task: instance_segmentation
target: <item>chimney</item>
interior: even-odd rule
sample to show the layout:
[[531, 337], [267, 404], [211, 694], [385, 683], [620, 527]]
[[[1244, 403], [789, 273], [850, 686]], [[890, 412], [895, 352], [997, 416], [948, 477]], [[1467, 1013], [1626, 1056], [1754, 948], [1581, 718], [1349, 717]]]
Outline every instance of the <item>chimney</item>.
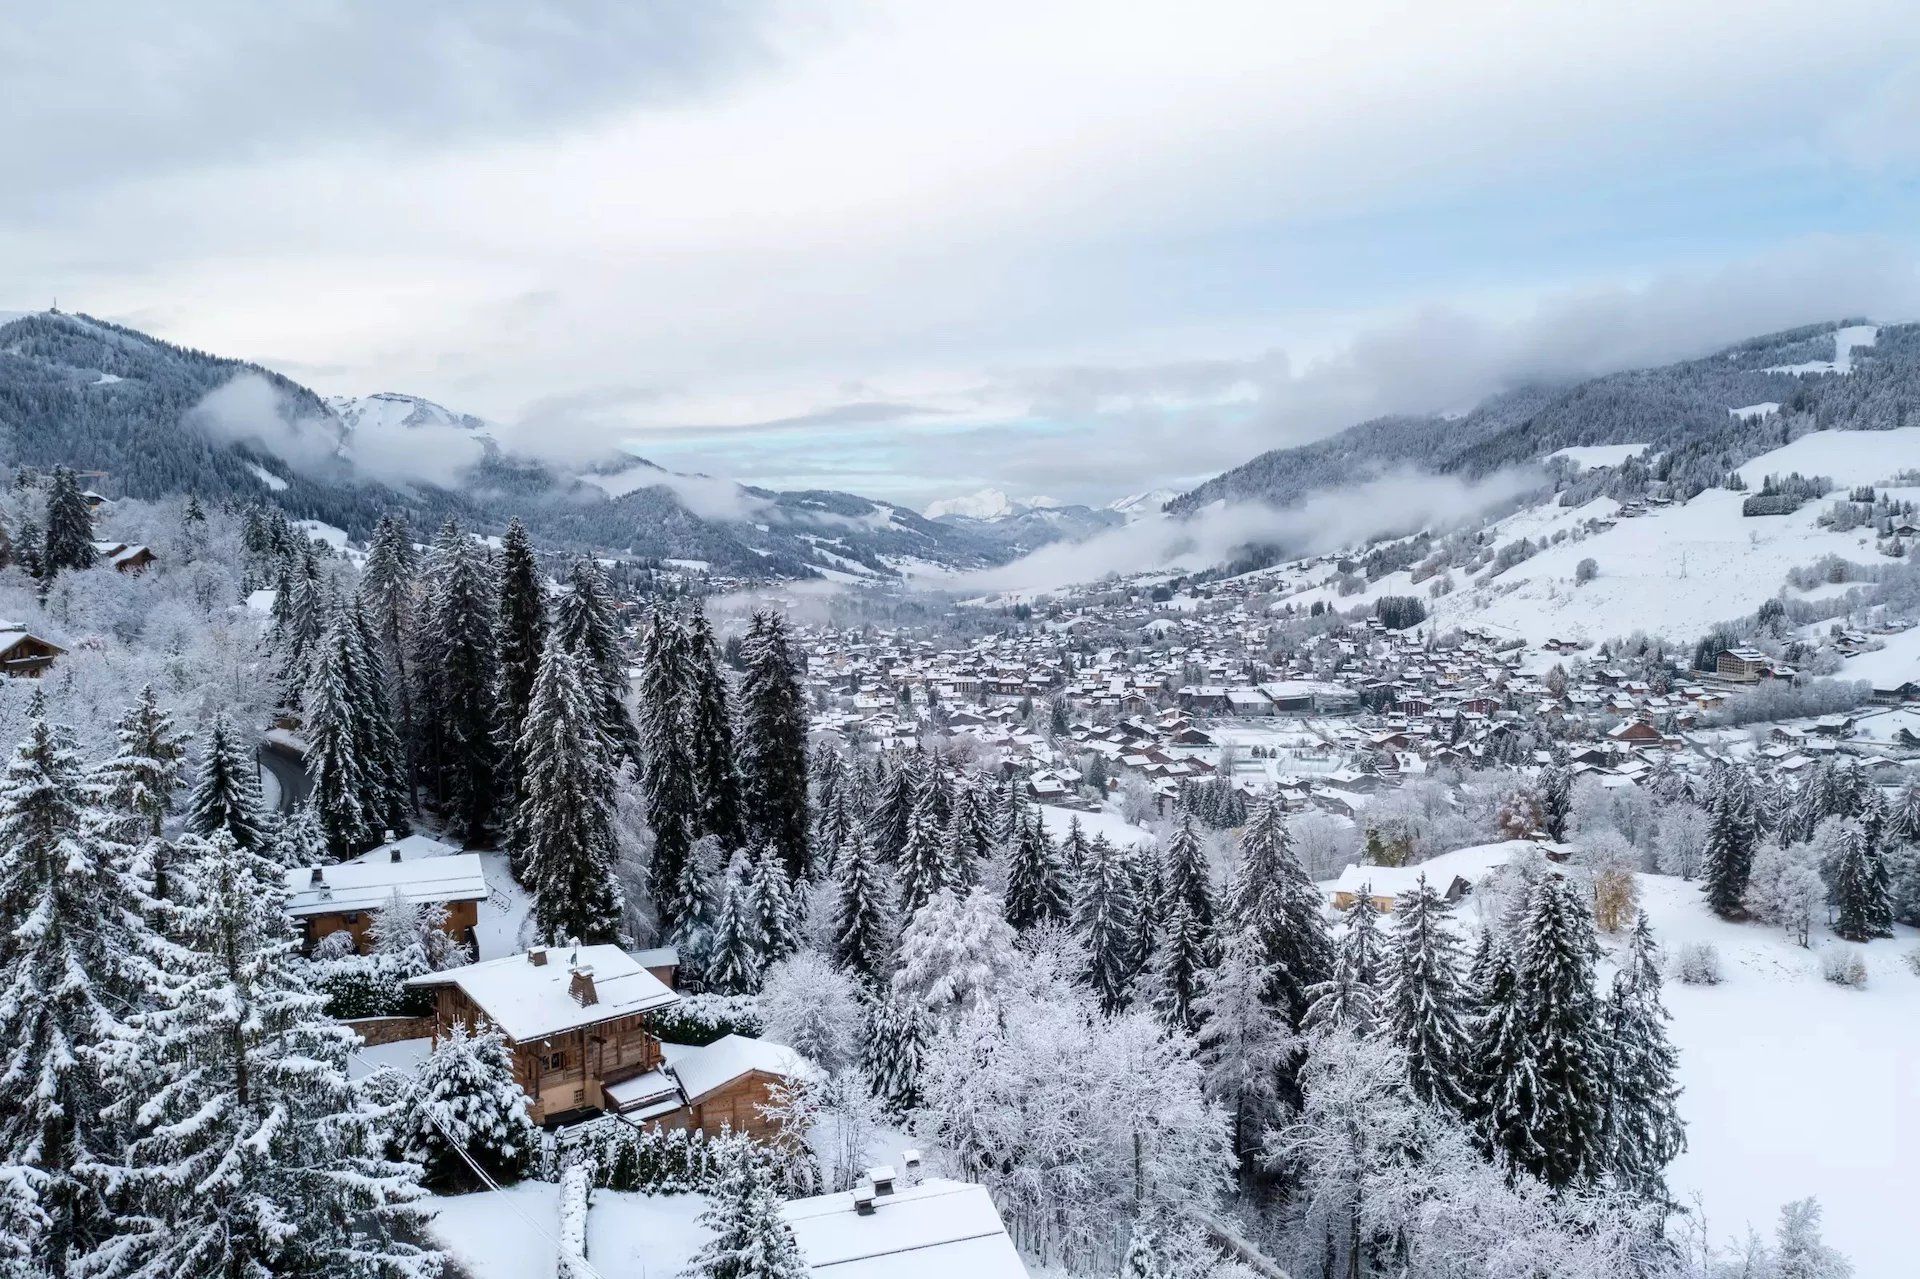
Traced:
[[852, 1192], [853, 1206], [858, 1215], [873, 1215], [875, 1211], [875, 1204], [876, 1192], [875, 1187], [869, 1184], [862, 1183], [854, 1188]]
[[[383, 831], [383, 843], [392, 844], [396, 842], [397, 837], [395, 830], [388, 829]], [[398, 860], [397, 851], [395, 860]]]
[[598, 1002], [591, 965], [572, 968], [570, 976], [569, 995], [580, 1006], [591, 1006]]
[[326, 884], [322, 867], [316, 866], [311, 870], [310, 881], [310, 887], [322, 887]]
[[402, 853], [398, 847], [390, 848], [390, 863], [400, 863], [402, 860]]
[[537, 967], [545, 966], [547, 962], [547, 949], [543, 946], [534, 946], [528, 950], [527, 957], [530, 964]]
[[906, 1186], [911, 1187], [919, 1185], [922, 1177], [922, 1160], [920, 1152], [916, 1149], [909, 1149], [903, 1152], [904, 1180]]
[[876, 1196], [888, 1196], [894, 1193], [896, 1174], [894, 1168], [889, 1165], [881, 1165], [869, 1169], [866, 1174], [867, 1181], [872, 1185]]

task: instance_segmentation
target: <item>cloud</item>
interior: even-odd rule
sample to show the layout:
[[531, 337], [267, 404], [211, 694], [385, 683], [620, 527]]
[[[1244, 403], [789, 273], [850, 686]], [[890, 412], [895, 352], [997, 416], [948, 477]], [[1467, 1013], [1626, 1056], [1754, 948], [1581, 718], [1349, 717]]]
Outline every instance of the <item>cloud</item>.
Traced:
[[1110, 574], [1131, 574], [1161, 568], [1197, 569], [1225, 563], [1251, 546], [1276, 546], [1290, 556], [1327, 553], [1375, 537], [1446, 527], [1485, 512], [1537, 486], [1540, 476], [1520, 467], [1475, 481], [1407, 472], [1381, 477], [1355, 486], [1316, 494], [1298, 506], [1280, 509], [1257, 503], [1215, 503], [1189, 517], [1153, 516], [1102, 533], [1084, 542], [1047, 546], [1010, 564], [928, 581], [922, 585], [960, 592], [1042, 592], [1097, 581]]
[[305, 474], [339, 464], [340, 435], [337, 420], [315, 415], [302, 415], [293, 410], [277, 387], [258, 373], [241, 373], [202, 397], [183, 417], [184, 422], [218, 440], [255, 446]]

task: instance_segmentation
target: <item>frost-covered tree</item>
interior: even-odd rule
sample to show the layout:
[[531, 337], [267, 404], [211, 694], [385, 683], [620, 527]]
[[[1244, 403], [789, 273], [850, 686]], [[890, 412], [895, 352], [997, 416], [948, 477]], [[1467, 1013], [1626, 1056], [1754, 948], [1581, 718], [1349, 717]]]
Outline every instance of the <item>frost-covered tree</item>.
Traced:
[[1401, 895], [1396, 904], [1385, 963], [1384, 1030], [1406, 1060], [1409, 1090], [1421, 1101], [1463, 1115], [1467, 1109], [1467, 993], [1461, 984], [1459, 944], [1451, 926], [1451, 906], [1421, 875], [1414, 889]]
[[1848, 941], [1862, 942], [1892, 936], [1892, 908], [1884, 859], [1872, 848], [1857, 822], [1845, 821], [1840, 824], [1838, 845], [1831, 863], [1830, 892], [1834, 915], [1834, 932]]
[[425, 574], [430, 587], [418, 630], [417, 669], [433, 673], [420, 685], [417, 712], [421, 720], [419, 760], [432, 779], [434, 795], [457, 837], [473, 845], [484, 839], [499, 803], [498, 658], [495, 611], [498, 599], [489, 563], [474, 540], [449, 519], [434, 540]]
[[744, 821], [751, 839], [779, 850], [793, 878], [810, 874], [807, 748], [808, 717], [799, 661], [782, 615], [765, 610], [755, 614], [741, 649], [744, 671], [739, 690], [739, 770]]
[[1848, 1279], [1855, 1271], [1840, 1252], [1825, 1243], [1820, 1232], [1821, 1207], [1816, 1200], [1809, 1198], [1790, 1203], [1782, 1207], [1767, 1279]]
[[272, 1275], [431, 1276], [439, 1270], [440, 1256], [401, 1239], [421, 1194], [415, 1166], [383, 1159], [375, 1111], [347, 1076], [347, 1061], [359, 1040], [324, 1014], [320, 997], [308, 990], [286, 918], [283, 871], [271, 861], [216, 834], [195, 866], [180, 936], [193, 955], [176, 974], [158, 1009], [140, 1018], [140, 1037], [119, 1060], [125, 1077], [110, 1113], [133, 1129], [123, 1168], [115, 1169], [118, 1233], [90, 1259], [88, 1273], [107, 1279], [168, 1279], [183, 1275], [260, 1276]]
[[395, 713], [401, 731], [408, 804], [415, 804], [414, 740], [417, 730], [415, 713], [417, 672], [413, 666], [421, 592], [418, 577], [418, 561], [408, 524], [403, 514], [389, 513], [379, 518], [361, 577], [361, 592], [366, 604], [367, 617], [378, 642], [378, 652], [391, 683]]
[[1203, 935], [1210, 938], [1215, 924], [1215, 897], [1205, 851], [1191, 818], [1184, 815], [1167, 843], [1161, 862], [1161, 877], [1167, 899], [1183, 901], [1190, 916]]
[[888, 878], [869, 853], [865, 832], [856, 825], [834, 863], [834, 908], [831, 955], [840, 966], [871, 986], [880, 986], [893, 970], [893, 954], [896, 917]]
[[118, 842], [142, 848], [154, 896], [163, 899], [170, 897], [170, 851], [161, 837], [164, 821], [184, 778], [190, 739], [176, 728], [171, 715], [160, 704], [151, 684], [142, 687], [135, 701], [114, 726], [115, 751], [93, 771], [92, 781], [99, 793], [100, 804], [113, 821], [112, 837]]
[[766, 940], [750, 887], [737, 872], [729, 870], [719, 903], [706, 979], [712, 989], [729, 994], [751, 993], [758, 989], [765, 964]]
[[1278, 1115], [1282, 1096], [1282, 1073], [1297, 1049], [1297, 1038], [1272, 993], [1276, 978], [1265, 943], [1255, 928], [1241, 927], [1221, 934], [1219, 964], [1207, 974], [1193, 1007], [1199, 1023], [1198, 1045], [1207, 1096], [1227, 1111], [1235, 1153], [1245, 1160], [1255, 1151], [1265, 1127]]
[[27, 733], [0, 779], [0, 973], [0, 1075], [10, 1100], [0, 1110], [0, 1164], [28, 1168], [44, 1225], [32, 1239], [33, 1262], [50, 1275], [65, 1276], [71, 1263], [110, 1230], [97, 1190], [97, 1166], [115, 1159], [119, 1126], [101, 1117], [117, 1092], [108, 1064], [113, 1051], [130, 1040], [129, 1019], [156, 996], [178, 961], [147, 924], [154, 911], [146, 887], [132, 870], [132, 848], [112, 837], [113, 823], [89, 805], [91, 794], [68, 730], [47, 721], [42, 697], [35, 693]]
[[549, 645], [543, 656], [518, 753], [526, 763], [514, 827], [524, 841], [517, 858], [529, 886], [536, 891], [535, 922], [541, 936], [552, 941], [573, 937], [589, 943], [613, 940], [621, 927], [622, 891], [614, 870], [616, 852], [612, 826], [614, 767], [611, 750], [572, 652], [562, 645]]
[[718, 836], [726, 846], [739, 846], [746, 839], [742, 815], [732, 694], [705, 610], [696, 605], [689, 609], [685, 626], [687, 688], [685, 702], [698, 814], [696, 825], [700, 833]]
[[1252, 930], [1263, 948], [1263, 959], [1270, 972], [1269, 998], [1277, 1001], [1291, 1028], [1298, 1028], [1310, 1002], [1309, 990], [1333, 976], [1333, 948], [1323, 920], [1320, 895], [1294, 853], [1288, 833], [1285, 809], [1275, 796], [1255, 809], [1242, 833], [1239, 863], [1233, 883], [1228, 912], [1235, 928]]
[[257, 765], [248, 756], [231, 721], [223, 713], [216, 715], [209, 729], [196, 780], [188, 796], [185, 823], [187, 831], [206, 837], [223, 830], [244, 847], [257, 848], [266, 843], [266, 819], [263, 815]]
[[1213, 960], [1213, 945], [1196, 923], [1186, 902], [1175, 896], [1167, 907], [1156, 944], [1150, 954], [1145, 982], [1153, 1005], [1170, 1025], [1192, 1034], [1198, 1027], [1196, 1003]]
[[768, 968], [757, 1003], [765, 1039], [788, 1046], [829, 1074], [857, 1066], [863, 1043], [862, 992], [852, 977], [813, 951], [800, 951]]
[[499, 725], [502, 736], [502, 759], [509, 772], [506, 789], [510, 798], [517, 793], [526, 764], [516, 752], [529, 714], [547, 634], [546, 590], [527, 530], [518, 517], [510, 520], [502, 542], [499, 572], [498, 630], [500, 695]]
[[1309, 989], [1310, 1002], [1302, 1027], [1321, 1033], [1342, 1027], [1362, 1036], [1378, 1030], [1381, 1017], [1380, 1001], [1384, 964], [1384, 943], [1377, 924], [1379, 912], [1374, 904], [1371, 885], [1364, 885], [1342, 913], [1343, 927], [1334, 944], [1335, 958], [1331, 977]]
[[1824, 908], [1827, 894], [1809, 844], [1784, 846], [1768, 843], [1757, 852], [1743, 904], [1755, 919], [1780, 926], [1803, 947], [1808, 946], [1812, 927]]
[[499, 1032], [489, 1027], [472, 1032], [457, 1020], [449, 1033], [440, 1038], [418, 1072], [408, 1079], [390, 1123], [391, 1143], [403, 1160], [420, 1166], [429, 1182], [440, 1187], [478, 1189], [484, 1185], [474, 1167], [498, 1184], [517, 1180], [538, 1146], [538, 1132], [528, 1116], [526, 1097], [515, 1078], [511, 1054]]
[[884, 772], [872, 806], [866, 818], [866, 827], [871, 848], [880, 860], [890, 864], [897, 861], [907, 839], [913, 811], [917, 805], [924, 786], [924, 776], [919, 755], [914, 753], [889, 765], [883, 762]]
[[616, 768], [638, 758], [642, 742], [625, 700], [628, 683], [628, 658], [620, 639], [620, 630], [612, 596], [598, 563], [590, 557], [580, 557], [569, 568], [564, 589], [555, 606], [550, 638], [573, 655], [598, 725], [612, 750]]
[[884, 994], [870, 1001], [866, 1023], [861, 1065], [873, 1093], [890, 1114], [899, 1118], [910, 1113], [920, 1105], [919, 1083], [926, 1049], [932, 1030], [929, 1018], [917, 1002]]
[[1088, 980], [1104, 1011], [1115, 1012], [1126, 1004], [1137, 967], [1138, 917], [1140, 906], [1135, 894], [1127, 856], [1105, 839], [1094, 840], [1088, 847], [1087, 860], [1080, 877], [1080, 892], [1074, 924], [1086, 943], [1089, 959]]
[[952, 890], [959, 886], [947, 866], [945, 839], [936, 814], [933, 788], [925, 788], [910, 815], [906, 840], [899, 851], [896, 872], [902, 914], [909, 917], [934, 895], [943, 889]]
[[707, 1237], [690, 1261], [685, 1273], [698, 1279], [806, 1279], [809, 1271], [782, 1213], [783, 1199], [766, 1153], [742, 1136], [719, 1141], [714, 1152], [719, 1171], [697, 1222]]
[[1038, 814], [1019, 823], [1009, 842], [1006, 853], [1005, 917], [1015, 929], [1024, 932], [1040, 924], [1067, 920], [1072, 913], [1064, 868]]
[[776, 850], [770, 847], [752, 862], [748, 887], [762, 942], [763, 964], [779, 962], [795, 952], [800, 946], [799, 905], [794, 884], [789, 878], [786, 863]]
[[650, 875], [651, 895], [670, 927], [674, 921], [675, 889], [698, 832], [700, 816], [687, 694], [691, 684], [685, 633], [676, 615], [665, 608], [654, 608], [643, 637], [638, 705], [641, 785], [646, 798], [647, 820], [655, 838]]
[[1678, 1112], [1678, 1055], [1667, 1037], [1668, 1014], [1662, 1001], [1659, 954], [1644, 912], [1637, 915], [1619, 972], [1614, 977], [1604, 1012], [1605, 1087], [1604, 1092], [1606, 1163], [1614, 1182], [1632, 1192], [1661, 1202], [1667, 1198], [1663, 1169], [1685, 1148], [1685, 1125]]
[[72, 469], [57, 465], [51, 475], [46, 499], [44, 548], [40, 556], [42, 571], [50, 578], [63, 571], [92, 568], [97, 562], [98, 556], [93, 544], [93, 514]]
[[1019, 963], [1015, 936], [986, 891], [978, 888], [962, 898], [945, 891], [936, 894], [905, 924], [899, 947], [899, 965], [891, 983], [896, 998], [916, 1006], [938, 1022], [952, 1019], [978, 1007], [990, 1006]]
[[304, 697], [305, 730], [310, 746], [305, 762], [311, 781], [310, 802], [333, 858], [343, 858], [365, 850], [380, 840], [384, 796], [374, 763], [364, 753], [373, 732], [366, 720], [374, 711], [362, 697], [355, 671], [355, 640], [351, 615], [342, 608], [312, 655], [311, 673]]
[[1752, 789], [1743, 770], [1721, 762], [1716, 765], [1709, 784], [1707, 829], [1704, 856], [1705, 891], [1710, 907], [1723, 918], [1738, 919], [1743, 913], [1742, 901], [1750, 876], [1757, 834]]

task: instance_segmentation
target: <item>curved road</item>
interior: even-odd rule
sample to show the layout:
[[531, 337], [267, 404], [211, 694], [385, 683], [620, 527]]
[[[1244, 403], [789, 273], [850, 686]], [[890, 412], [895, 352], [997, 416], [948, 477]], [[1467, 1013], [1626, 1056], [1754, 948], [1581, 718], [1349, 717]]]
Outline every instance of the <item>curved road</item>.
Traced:
[[261, 743], [256, 752], [256, 758], [261, 768], [272, 773], [279, 784], [279, 800], [277, 810], [282, 816], [291, 813], [297, 805], [306, 798], [311, 788], [311, 783], [305, 771], [303, 759], [298, 753], [276, 742], [269, 740]]

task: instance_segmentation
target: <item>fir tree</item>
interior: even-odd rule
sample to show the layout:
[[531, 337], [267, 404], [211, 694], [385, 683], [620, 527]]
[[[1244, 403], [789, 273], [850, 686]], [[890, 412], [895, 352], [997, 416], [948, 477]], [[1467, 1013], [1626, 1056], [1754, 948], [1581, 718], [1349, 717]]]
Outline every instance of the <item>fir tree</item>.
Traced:
[[1197, 1027], [1196, 1003], [1212, 960], [1210, 943], [1194, 920], [1186, 901], [1175, 897], [1167, 908], [1159, 940], [1148, 962], [1154, 1008], [1169, 1026], [1191, 1034]]
[[184, 777], [189, 738], [175, 728], [171, 715], [161, 707], [152, 685], [146, 685], [115, 726], [116, 752], [95, 770], [93, 780], [99, 790], [102, 807], [116, 820], [112, 838], [131, 846], [143, 846], [155, 897], [164, 899], [171, 895], [167, 850], [161, 838], [164, 820]]
[[1593, 988], [1594, 937], [1591, 917], [1581, 895], [1564, 877], [1552, 873], [1535, 887], [1516, 966], [1514, 1055], [1494, 1085], [1493, 1144], [1519, 1169], [1539, 1177], [1555, 1190], [1593, 1180], [1605, 1171], [1606, 1157], [1601, 1085], [1605, 1069], [1600, 1041], [1601, 1010]]
[[502, 544], [499, 577], [499, 728], [503, 735], [501, 755], [509, 770], [506, 787], [509, 797], [517, 795], [527, 763], [516, 751], [524, 732], [545, 645], [547, 626], [545, 588], [528, 533], [518, 517], [509, 522]]
[[554, 941], [569, 937], [590, 943], [612, 941], [619, 932], [623, 897], [614, 870], [616, 852], [612, 823], [614, 769], [610, 745], [601, 731], [591, 695], [572, 653], [558, 644], [545, 651], [518, 752], [527, 765], [519, 799], [520, 811], [514, 825], [525, 841], [518, 858], [537, 897], [535, 919], [540, 935]]
[[403, 834], [409, 830], [412, 799], [401, 726], [395, 722], [393, 709], [388, 697], [389, 675], [372, 622], [364, 592], [353, 599], [348, 616], [352, 630], [350, 684], [353, 699], [361, 711], [358, 718], [359, 748], [368, 783], [368, 818], [382, 831]]
[[374, 1113], [348, 1078], [346, 1065], [359, 1040], [323, 1014], [323, 999], [307, 990], [287, 922], [282, 868], [216, 834], [197, 864], [180, 933], [192, 952], [157, 1010], [142, 1017], [142, 1037], [120, 1061], [126, 1076], [112, 1113], [135, 1128], [124, 1167], [115, 1170], [116, 1198], [124, 1204], [117, 1235], [91, 1258], [89, 1273], [105, 1279], [283, 1275], [432, 1276], [440, 1257], [394, 1237], [421, 1194], [414, 1166], [377, 1159]]
[[1665, 1202], [1664, 1168], [1685, 1148], [1685, 1125], [1678, 1112], [1678, 1057], [1667, 1036], [1668, 1014], [1662, 1001], [1659, 957], [1645, 913], [1640, 913], [1630, 934], [1627, 952], [1612, 984], [1605, 1012], [1606, 1037], [1605, 1136], [1608, 1166], [1615, 1181], [1638, 1196]]
[[620, 631], [613, 601], [602, 570], [592, 558], [581, 558], [574, 561], [555, 611], [551, 640], [567, 648], [574, 658], [592, 704], [599, 727], [613, 749], [616, 768], [641, 757], [641, 737], [626, 704], [629, 660], [620, 641]]
[[1474, 1015], [1470, 1026], [1466, 1075], [1468, 1104], [1465, 1114], [1487, 1149], [1499, 1149], [1521, 1138], [1504, 1130], [1516, 1120], [1499, 1106], [1502, 1083], [1517, 1072], [1521, 1064], [1520, 1014], [1516, 965], [1510, 948], [1491, 930], [1483, 930], [1473, 966]]
[[312, 653], [325, 635], [331, 588], [321, 573], [317, 552], [310, 542], [291, 560], [277, 587], [271, 644], [276, 660], [276, 681], [281, 705], [291, 711], [300, 710], [310, 675]]
[[435, 538], [427, 575], [431, 587], [420, 624], [418, 669], [434, 673], [421, 685], [418, 711], [422, 720], [422, 761], [431, 773], [435, 797], [459, 839], [474, 845], [483, 841], [499, 803], [499, 753], [496, 718], [498, 708], [496, 620], [494, 610], [499, 595], [491, 580], [490, 566], [473, 540], [450, 519]]
[[727, 994], [752, 993], [758, 989], [763, 974], [766, 939], [761, 929], [759, 914], [751, 898], [749, 888], [739, 875], [730, 871], [720, 898], [719, 912], [715, 923], [712, 956], [708, 964], [707, 981], [714, 990]]
[[1724, 919], [1744, 918], [1743, 900], [1751, 873], [1756, 834], [1751, 793], [1743, 772], [1725, 763], [1717, 764], [1710, 783], [1704, 888], [1710, 907]]
[[1343, 913], [1344, 928], [1335, 943], [1334, 969], [1329, 979], [1309, 989], [1310, 1004], [1302, 1026], [1320, 1033], [1342, 1028], [1364, 1037], [1378, 1029], [1381, 1019], [1380, 998], [1384, 965], [1383, 944], [1377, 924], [1379, 913], [1373, 901], [1371, 885], [1363, 884]]
[[913, 811], [919, 802], [923, 781], [919, 768], [920, 756], [916, 753], [904, 757], [886, 769], [866, 825], [870, 846], [881, 861], [891, 864], [897, 862], [906, 843]]
[[793, 883], [788, 877], [786, 864], [777, 851], [770, 847], [752, 864], [749, 888], [759, 933], [762, 938], [762, 969], [778, 963], [794, 953], [800, 946], [798, 910]]
[[1119, 1279], [1170, 1279], [1171, 1270], [1160, 1246], [1157, 1234], [1142, 1223], [1134, 1229], [1119, 1271]]
[[1252, 929], [1264, 948], [1264, 958], [1273, 971], [1270, 992], [1295, 1030], [1300, 1026], [1310, 1002], [1309, 990], [1333, 976], [1333, 948], [1323, 920], [1320, 895], [1294, 853], [1282, 803], [1275, 797], [1253, 813], [1241, 836], [1241, 855], [1232, 890], [1229, 913], [1235, 928]]
[[925, 1014], [918, 1005], [884, 993], [871, 1003], [861, 1064], [873, 1093], [892, 1117], [903, 1118], [920, 1106], [920, 1076], [925, 1053], [931, 1031]]
[[687, 688], [686, 695], [686, 724], [691, 748], [694, 789], [698, 799], [697, 831], [719, 837], [727, 847], [739, 846], [746, 839], [742, 816], [731, 692], [705, 610], [695, 606], [689, 610], [685, 631]]
[[361, 699], [353, 670], [355, 642], [350, 614], [343, 609], [315, 651], [311, 677], [305, 694], [306, 718], [305, 731], [310, 745], [305, 764], [312, 782], [311, 805], [324, 833], [330, 855], [338, 860], [364, 850], [378, 841], [379, 782], [364, 751], [370, 732], [364, 720], [372, 711]]
[[129, 1015], [146, 1005], [177, 963], [148, 925], [153, 905], [130, 868], [132, 849], [111, 837], [113, 823], [88, 806], [90, 793], [68, 731], [47, 722], [41, 696], [35, 693], [27, 733], [0, 780], [0, 954], [0, 1075], [10, 1099], [0, 1110], [0, 1164], [31, 1169], [45, 1225], [31, 1241], [40, 1273], [57, 1276], [109, 1230], [105, 1207], [95, 1191], [99, 1165], [113, 1161], [118, 1138], [114, 1125], [100, 1116], [116, 1094], [109, 1067], [111, 1053], [130, 1039]]
[[807, 1279], [809, 1271], [782, 1213], [783, 1201], [770, 1166], [768, 1153], [742, 1135], [721, 1142], [716, 1152], [719, 1173], [697, 1222], [709, 1236], [689, 1263], [685, 1274], [700, 1279]]
[[1840, 824], [1840, 846], [1833, 862], [1830, 893], [1834, 911], [1834, 932], [1848, 941], [1862, 942], [1891, 936], [1893, 913], [1884, 858], [1874, 851], [1857, 822], [1845, 821]]
[[836, 963], [876, 989], [883, 984], [892, 969], [895, 916], [886, 877], [869, 852], [864, 832], [856, 825], [836, 860], [833, 928], [830, 952]]
[[1387, 957], [1384, 1020], [1386, 1032], [1406, 1058], [1410, 1091], [1422, 1101], [1463, 1115], [1469, 1107], [1467, 1088], [1467, 999], [1458, 975], [1459, 945], [1450, 927], [1451, 906], [1420, 876], [1415, 889], [1400, 896], [1396, 905]]
[[97, 562], [98, 556], [93, 544], [93, 516], [73, 471], [69, 467], [59, 466], [52, 471], [46, 503], [44, 549], [41, 556], [42, 572], [50, 579], [62, 571], [92, 568]]
[[1167, 899], [1184, 901], [1191, 919], [1204, 935], [1210, 936], [1215, 924], [1214, 892], [1204, 850], [1190, 818], [1183, 818], [1168, 842], [1162, 860], [1161, 874]]
[[945, 859], [946, 851], [944, 833], [939, 826], [930, 787], [922, 790], [920, 800], [910, 816], [907, 839], [900, 851], [896, 867], [902, 914], [909, 917], [938, 891], [957, 887], [956, 877], [951, 875]]
[[1267, 956], [1267, 946], [1255, 928], [1243, 927], [1222, 934], [1220, 962], [1207, 976], [1194, 1007], [1199, 1023], [1199, 1052], [1207, 1095], [1227, 1111], [1236, 1155], [1246, 1161], [1259, 1146], [1267, 1128], [1280, 1111], [1283, 1075], [1295, 1053], [1296, 1040], [1273, 992], [1277, 974]]
[[417, 643], [416, 625], [419, 606], [418, 562], [404, 515], [389, 513], [381, 517], [371, 542], [361, 581], [361, 591], [382, 664], [390, 680], [401, 743], [403, 775], [408, 809], [417, 809], [414, 741], [417, 730], [415, 710], [415, 671], [411, 660]]
[[704, 980], [711, 958], [720, 905], [716, 896], [715, 878], [725, 860], [724, 851], [715, 837], [707, 836], [696, 842], [683, 861], [681, 873], [668, 909], [663, 913], [673, 921], [667, 935], [679, 954], [681, 976], [697, 990]]
[[498, 1030], [488, 1028], [473, 1032], [457, 1019], [407, 1085], [393, 1123], [392, 1142], [402, 1160], [421, 1166], [429, 1183], [454, 1189], [481, 1189], [483, 1184], [471, 1169], [474, 1164], [497, 1184], [517, 1180], [538, 1146], [539, 1133], [528, 1116], [526, 1097], [515, 1078], [511, 1054]]
[[684, 633], [674, 615], [661, 607], [653, 611], [643, 640], [639, 702], [642, 744], [639, 766], [648, 822], [655, 838], [651, 872], [651, 895], [670, 926], [675, 921], [671, 913], [675, 890], [697, 834], [699, 807], [686, 696], [690, 683]]
[[1037, 815], [1020, 826], [1008, 850], [1004, 911], [1007, 921], [1017, 930], [1024, 932], [1042, 923], [1067, 920], [1071, 914], [1064, 873], [1050, 839]]
[[1112, 1013], [1124, 1008], [1137, 967], [1137, 904], [1128, 867], [1120, 852], [1103, 839], [1091, 846], [1081, 883], [1075, 923], [1087, 946], [1089, 958], [1088, 980], [1105, 1011]]
[[785, 621], [778, 613], [756, 612], [741, 651], [745, 669], [740, 689], [739, 757], [743, 817], [751, 839], [779, 850], [794, 878], [809, 874], [807, 758], [807, 713], [798, 660], [790, 642]]

